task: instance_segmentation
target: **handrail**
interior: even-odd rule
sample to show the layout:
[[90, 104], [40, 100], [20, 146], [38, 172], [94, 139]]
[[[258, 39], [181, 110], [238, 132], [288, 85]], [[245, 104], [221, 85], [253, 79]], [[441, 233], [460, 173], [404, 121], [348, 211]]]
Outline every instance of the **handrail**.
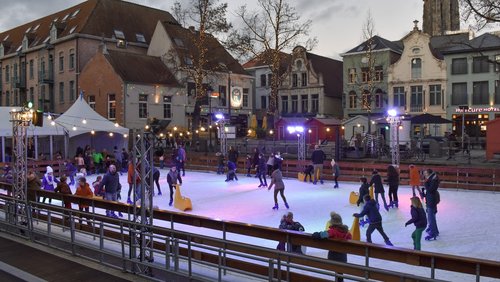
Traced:
[[[375, 258], [418, 266], [429, 267], [461, 273], [472, 274], [496, 278], [500, 278], [500, 262], [471, 258], [420, 251], [416, 251], [395, 247], [388, 247], [356, 241], [340, 241], [331, 239], [318, 241], [314, 239], [308, 234], [300, 234], [268, 227], [230, 221], [218, 220], [206, 217], [170, 211], [155, 209], [153, 215], [156, 220], [160, 220], [200, 227], [276, 241], [287, 241], [292, 244], [301, 245], [326, 250], [335, 250], [350, 254], [363, 256], [368, 253], [370, 258]], [[124, 212], [132, 212], [132, 206], [127, 204], [111, 202], [98, 199], [92, 199], [75, 196], [56, 194], [51, 191], [36, 191], [36, 196], [62, 200], [68, 200], [76, 204], [81, 203], [100, 208]], [[10, 188], [10, 185], [0, 183], [0, 187]]]

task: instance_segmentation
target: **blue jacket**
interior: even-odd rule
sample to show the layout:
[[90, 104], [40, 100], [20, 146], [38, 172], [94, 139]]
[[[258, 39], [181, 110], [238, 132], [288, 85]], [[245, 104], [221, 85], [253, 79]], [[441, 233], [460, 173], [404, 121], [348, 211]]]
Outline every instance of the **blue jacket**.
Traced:
[[264, 157], [260, 157], [262, 158], [259, 158], [258, 163], [258, 169], [260, 173], [265, 173], [267, 170], [267, 163]]
[[355, 217], [362, 217], [366, 215], [367, 215], [370, 222], [371, 223], [377, 223], [382, 221], [382, 218], [380, 213], [377, 207], [377, 202], [373, 199], [372, 199], [366, 203], [365, 204], [361, 213], [357, 214], [354, 214]]
[[228, 161], [227, 164], [228, 170], [235, 170], [236, 168], [236, 164], [234, 162], [230, 161]]
[[100, 189], [101, 191], [104, 187], [106, 193], [115, 193], [119, 191], [120, 187], [119, 176], [116, 172], [112, 174], [113, 173], [108, 172], [103, 178], [100, 185]]
[[406, 222], [406, 225], [413, 223], [414, 224], [416, 228], [425, 228], [427, 225], [427, 219], [425, 211], [423, 208], [417, 208], [413, 206], [411, 206], [411, 216], [412, 218]]
[[364, 196], [369, 194], [369, 185], [368, 183], [364, 183], [360, 186], [359, 191], [359, 197], [357, 203], [358, 207], [363, 201]]

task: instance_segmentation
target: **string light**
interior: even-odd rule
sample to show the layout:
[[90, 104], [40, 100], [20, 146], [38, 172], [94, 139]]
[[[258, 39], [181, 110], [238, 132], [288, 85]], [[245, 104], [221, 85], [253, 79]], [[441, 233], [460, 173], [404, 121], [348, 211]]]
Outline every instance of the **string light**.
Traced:
[[95, 131], [93, 130], [91, 130], [91, 134], [94, 135], [95, 133]]
[[82, 122], [83, 124], [87, 124], [87, 120], [85, 119], [83, 119]]
[[110, 137], [113, 137], [114, 134], [111, 132], [109, 134]]
[[74, 131], [78, 130], [77, 129], [76, 126], [73, 126], [72, 129]]
[[50, 120], [52, 120], [52, 117], [50, 113], [49, 113], [47, 118]]
[[119, 124], [117, 123], [113, 124], [116, 126], [114, 127], [119, 127]]
[[128, 137], [128, 134], [124, 134], [123, 137], [126, 138]]
[[55, 122], [53, 120], [51, 123], [52, 126], [55, 126]]

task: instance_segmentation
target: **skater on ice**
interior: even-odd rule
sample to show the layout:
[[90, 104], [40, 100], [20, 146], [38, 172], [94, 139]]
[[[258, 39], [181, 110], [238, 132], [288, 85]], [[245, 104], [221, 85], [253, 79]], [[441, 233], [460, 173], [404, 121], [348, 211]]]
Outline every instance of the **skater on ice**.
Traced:
[[382, 222], [382, 217], [377, 207], [377, 204], [375, 200], [371, 199], [369, 195], [365, 195], [363, 199], [365, 204], [361, 213], [354, 213], [353, 216], [359, 218], [361, 218], [366, 215], [368, 215], [369, 225], [366, 232], [366, 238], [367, 242], [372, 243], [371, 235], [375, 229], [379, 231], [383, 238], [386, 245], [393, 246], [383, 229]]
[[271, 182], [269, 186], [268, 185], [268, 190], [270, 190], [273, 186], [274, 184], [274, 200], [275, 204], [273, 208], [271, 209], [275, 210], [279, 210], [278, 199], [277, 197], [279, 192], [284, 203], [286, 208], [289, 209], [289, 206], [287, 202], [286, 198], [284, 194], [285, 187], [281, 170], [277, 167], [275, 167], [275, 169], [272, 174], [271, 177]]

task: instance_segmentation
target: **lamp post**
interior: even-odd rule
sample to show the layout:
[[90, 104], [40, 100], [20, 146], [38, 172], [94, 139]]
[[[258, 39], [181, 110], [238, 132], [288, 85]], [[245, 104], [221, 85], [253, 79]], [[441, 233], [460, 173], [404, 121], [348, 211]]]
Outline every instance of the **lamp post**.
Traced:
[[219, 113], [214, 116], [217, 118], [217, 123], [219, 127], [220, 149], [222, 151], [220, 152], [224, 155], [222, 156], [227, 156], [227, 134], [225, 126], [226, 121], [223, 114]]
[[231, 97], [230, 99], [231, 93], [231, 75], [232, 71], [228, 71], [228, 93], [227, 97], [228, 107], [228, 113], [229, 123], [230, 125], [231, 117]]
[[390, 140], [391, 148], [392, 164], [397, 167], [399, 167], [400, 162], [399, 145], [399, 127], [401, 123], [401, 117], [400, 117], [395, 109], [391, 109], [388, 111], [388, 115], [387, 120], [390, 124], [390, 136], [391, 136]]
[[305, 130], [303, 126], [288, 126], [287, 129], [290, 134], [296, 134], [298, 140], [297, 157], [300, 169], [302, 170], [303, 168], [303, 164], [305, 160]]

